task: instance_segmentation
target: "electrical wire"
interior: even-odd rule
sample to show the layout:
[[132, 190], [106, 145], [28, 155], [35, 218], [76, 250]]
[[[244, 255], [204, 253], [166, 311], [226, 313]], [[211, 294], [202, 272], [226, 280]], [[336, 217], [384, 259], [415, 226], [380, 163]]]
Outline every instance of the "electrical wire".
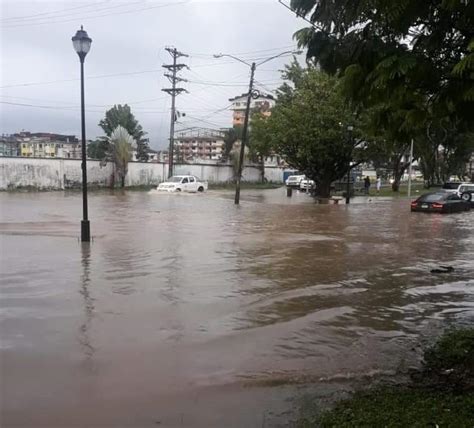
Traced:
[[[71, 79], [64, 79], [51, 81], [39, 82], [22, 83], [9, 85], [0, 86], [0, 90], [1, 89], [16, 87], [20, 87], [33, 86], [46, 85], [60, 83], [79, 81], [81, 78], [75, 78]], [[114, 77], [137, 75], [143, 74], [160, 72], [162, 69], [150, 69], [152, 70], [147, 70], [131, 72], [118, 73], [102, 75], [88, 76], [87, 79], [94, 79]]]
[[[229, 54], [237, 56], [244, 56], [267, 52], [277, 51], [287, 49], [297, 49], [297, 46], [293, 45], [286, 45], [288, 46], [277, 47], [257, 50], [242, 52], [230, 52]], [[193, 57], [214, 58], [215, 53], [191, 53], [189, 54], [192, 58]]]
[[[78, 6], [70, 8], [59, 10], [47, 12], [38, 13], [36, 14], [13, 17], [0, 18], [0, 22], [15, 20], [23, 20], [36, 19], [36, 17], [41, 16], [48, 15], [65, 12], [67, 11], [80, 9], [87, 8], [98, 5], [108, 3], [110, 2], [110, 0], [106, 0], [101, 2]], [[55, 18], [58, 16], [52, 16]]]
[[162, 4], [139, 9], [133, 9], [128, 11], [124, 11], [113, 13], [109, 13], [101, 15], [83, 16], [71, 19], [65, 19], [58, 21], [53, 21], [37, 22], [22, 24], [7, 25], [3, 25], [4, 28], [10, 28], [30, 26], [37, 25], [47, 25], [59, 23], [63, 23], [72, 22], [85, 19], [89, 20], [96, 19], [104, 17], [127, 14], [140, 12], [155, 9], [186, 4], [192, 0], [183, 0], [185, 1], [178, 2], [166, 3]]

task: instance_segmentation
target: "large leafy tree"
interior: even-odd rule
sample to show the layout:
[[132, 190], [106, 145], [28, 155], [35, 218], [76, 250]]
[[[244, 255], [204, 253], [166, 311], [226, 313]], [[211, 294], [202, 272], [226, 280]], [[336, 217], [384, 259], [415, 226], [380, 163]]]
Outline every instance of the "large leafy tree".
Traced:
[[291, 4], [299, 14], [308, 15], [314, 26], [299, 31], [296, 35], [300, 44], [308, 47], [308, 57], [316, 59], [323, 69], [332, 73], [350, 71], [354, 95], [359, 95], [367, 101], [382, 96], [407, 90], [424, 96], [438, 114], [455, 114], [471, 123], [471, 118], [466, 108], [474, 102], [474, 2], [465, 0], [292, 0]]
[[[307, 56], [327, 72], [340, 75], [343, 79], [345, 92], [360, 109], [376, 107], [391, 112], [390, 123], [386, 123], [387, 138], [392, 138], [392, 131], [400, 129], [408, 136], [414, 137], [417, 144], [424, 145], [429, 128], [443, 128], [442, 134], [449, 132], [453, 136], [452, 141], [466, 141], [461, 137], [473, 129], [472, 113], [474, 105], [474, 1], [464, 0], [292, 0], [291, 4], [298, 14], [308, 17], [313, 26], [300, 30], [296, 35], [299, 45], [308, 47]], [[437, 136], [432, 139], [437, 150], [443, 150], [442, 141]], [[427, 152], [420, 149], [420, 156], [425, 156]]]
[[132, 152], [132, 148], [134, 144], [134, 139], [125, 128], [119, 125], [114, 129], [109, 138], [110, 149], [110, 153], [115, 165], [117, 174], [121, 183], [121, 187], [124, 187], [125, 183], [125, 178], [128, 171], [128, 164], [131, 158]]
[[258, 138], [254, 138], [254, 134], [253, 131], [254, 127], [259, 127], [261, 122], [265, 122], [266, 116], [260, 111], [256, 110], [252, 115], [251, 126], [249, 136], [249, 156], [251, 160], [258, 163], [259, 165], [261, 177], [261, 182], [264, 183], [265, 181], [265, 157], [269, 156], [273, 153], [273, 149], [272, 142], [267, 139]]
[[235, 143], [242, 138], [242, 126], [234, 126], [234, 127], [226, 129], [224, 133], [224, 150], [222, 158], [223, 161], [228, 161], [233, 148]]
[[106, 111], [105, 118], [99, 122], [99, 125], [103, 130], [107, 137], [111, 137], [111, 136], [115, 129], [119, 126], [123, 127], [132, 136], [136, 143], [137, 147], [137, 160], [145, 162], [148, 161], [148, 149], [149, 151], [148, 139], [142, 127], [132, 113], [130, 108], [127, 104], [123, 105], [118, 104]]
[[107, 159], [109, 147], [109, 142], [107, 137], [102, 137], [90, 142], [87, 147], [87, 155], [92, 159], [104, 160]]
[[350, 162], [357, 158], [361, 139], [349, 137], [348, 125], [355, 126], [354, 135], [358, 137], [360, 130], [359, 119], [355, 117], [349, 105], [341, 94], [341, 89], [338, 79], [311, 67], [307, 69], [301, 69], [293, 76], [296, 65], [289, 65], [284, 76], [288, 81], [282, 88], [271, 116], [252, 123], [252, 139], [265, 147], [271, 147], [283, 156], [289, 165], [299, 170], [315, 181], [318, 195], [326, 199], [330, 194], [331, 183], [343, 177], [351, 167]]

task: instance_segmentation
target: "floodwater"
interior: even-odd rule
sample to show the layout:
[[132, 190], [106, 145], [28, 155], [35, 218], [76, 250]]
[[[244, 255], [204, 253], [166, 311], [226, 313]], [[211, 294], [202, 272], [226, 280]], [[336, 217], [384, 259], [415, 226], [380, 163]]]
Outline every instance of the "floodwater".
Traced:
[[[285, 190], [244, 191], [241, 206], [235, 208], [231, 193], [220, 192], [192, 195], [154, 195], [143, 192], [93, 192], [90, 197], [92, 245], [78, 243], [81, 193], [0, 193], [1, 277], [0, 281], [1, 427], [154, 427], [158, 426], [239, 427], [285, 426], [284, 418], [300, 385], [311, 381], [329, 393], [333, 381], [394, 372], [417, 362], [418, 345], [450, 324], [469, 323], [474, 320], [474, 212], [442, 216], [409, 212], [408, 200], [356, 200], [350, 205], [316, 205], [301, 193], [286, 199]], [[440, 264], [455, 266], [454, 272], [437, 276], [429, 271]]]

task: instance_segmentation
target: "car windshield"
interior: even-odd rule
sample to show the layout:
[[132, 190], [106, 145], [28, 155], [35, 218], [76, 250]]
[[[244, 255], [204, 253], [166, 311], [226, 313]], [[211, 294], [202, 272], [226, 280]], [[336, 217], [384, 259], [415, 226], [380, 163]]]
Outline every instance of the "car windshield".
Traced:
[[446, 195], [439, 193], [435, 193], [431, 194], [428, 194], [421, 197], [419, 199], [420, 202], [435, 202], [443, 200], [446, 198]]
[[459, 184], [460, 183], [452, 182], [448, 182], [443, 184], [442, 188], [446, 190], [454, 190], [458, 188]]
[[180, 183], [183, 178], [182, 176], [174, 176], [170, 178], [166, 181], [170, 182], [175, 183]]

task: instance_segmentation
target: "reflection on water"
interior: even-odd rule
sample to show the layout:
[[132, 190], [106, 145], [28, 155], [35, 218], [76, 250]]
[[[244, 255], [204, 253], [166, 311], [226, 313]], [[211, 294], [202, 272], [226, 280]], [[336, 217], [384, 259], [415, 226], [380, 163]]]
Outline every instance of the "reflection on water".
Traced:
[[[474, 212], [446, 216], [410, 214], [406, 201], [356, 202], [350, 206], [318, 206], [302, 195], [287, 199], [282, 189], [244, 193], [241, 207], [235, 207], [229, 194], [211, 192], [201, 195], [152, 195], [145, 193], [92, 193], [90, 200], [91, 226], [95, 241], [92, 245], [78, 243], [80, 194], [1, 194], [0, 234], [2, 242], [1, 315], [3, 386], [2, 403], [9, 421], [28, 425], [28, 417], [52, 427], [51, 421], [74, 420], [95, 425], [110, 423], [111, 415], [137, 421], [130, 407], [148, 416], [161, 405], [164, 414], [183, 415], [179, 394], [191, 394], [195, 403], [199, 388], [231, 385], [242, 380], [273, 377], [347, 378], [394, 370], [417, 359], [413, 346], [451, 323], [468, 323], [474, 321]], [[446, 275], [432, 275], [429, 270], [440, 264], [453, 265], [456, 270]], [[213, 404], [202, 405], [202, 413], [212, 414]], [[92, 399], [108, 397], [105, 408]], [[91, 411], [89, 420], [79, 410], [85, 408]], [[218, 394], [220, 401], [232, 395]]]
[[81, 262], [83, 270], [81, 277], [81, 287], [79, 293], [83, 296], [84, 317], [84, 321], [79, 328], [79, 342], [84, 354], [86, 360], [91, 360], [95, 352], [95, 348], [92, 344], [91, 337], [91, 327], [94, 314], [94, 300], [91, 296], [91, 290], [90, 269], [91, 247], [91, 243], [81, 243]]

